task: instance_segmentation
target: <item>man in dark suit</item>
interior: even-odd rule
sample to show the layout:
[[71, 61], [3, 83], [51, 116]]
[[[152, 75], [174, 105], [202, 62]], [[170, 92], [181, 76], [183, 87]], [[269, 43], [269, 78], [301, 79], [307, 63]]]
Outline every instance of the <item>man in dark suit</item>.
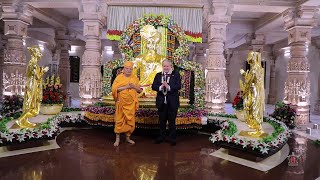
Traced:
[[166, 128], [167, 120], [169, 123], [169, 141], [172, 146], [176, 145], [176, 117], [178, 109], [180, 105], [179, 98], [179, 91], [181, 88], [181, 81], [180, 77], [179, 72], [173, 70], [172, 62], [168, 60], [163, 60], [162, 65], [163, 71], [156, 74], [152, 85], [152, 89], [157, 92], [156, 102], [156, 106], [158, 110], [160, 125], [160, 134], [155, 143], [162, 143], [165, 139], [166, 132]]

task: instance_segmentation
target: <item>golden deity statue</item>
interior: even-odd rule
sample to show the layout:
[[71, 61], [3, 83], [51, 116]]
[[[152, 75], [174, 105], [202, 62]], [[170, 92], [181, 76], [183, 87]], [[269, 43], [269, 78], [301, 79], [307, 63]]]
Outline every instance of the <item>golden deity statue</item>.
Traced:
[[[141, 54], [139, 55], [133, 60], [134, 64], [134, 68], [133, 72], [139, 79], [139, 83], [144, 90], [139, 94], [139, 106], [142, 108], [155, 108], [156, 103], [156, 91], [151, 90], [151, 86], [155, 77], [157, 73], [162, 71], [162, 61], [167, 58], [156, 51], [162, 48], [160, 44], [161, 40], [161, 34], [154, 26], [150, 25], [146, 25], [140, 30], [141, 42]], [[107, 105], [115, 105], [113, 97], [110, 95], [103, 97], [104, 101]], [[189, 99], [185, 99], [181, 97], [180, 100], [180, 107], [189, 107]]]
[[161, 39], [161, 34], [156, 30], [154, 26], [150, 25], [145, 25], [141, 30], [140, 32], [142, 44], [146, 46], [141, 48], [141, 49], [145, 49], [145, 52], [144, 52], [136, 57], [134, 61], [135, 65], [134, 72], [139, 78], [139, 82], [143, 89], [142, 93], [138, 96], [147, 96], [145, 97], [155, 96], [156, 92], [151, 89], [151, 85], [153, 82], [154, 78], [157, 73], [162, 71], [162, 61], [167, 58], [166, 57], [158, 54], [156, 51], [159, 47], [160, 37]]
[[240, 88], [243, 93], [242, 96], [244, 100], [243, 102], [245, 114], [245, 121], [249, 128], [254, 131], [241, 131], [239, 135], [244, 136], [254, 137], [256, 138], [263, 137], [267, 135], [262, 129], [263, 117], [265, 105], [264, 80], [264, 70], [261, 65], [261, 53], [257, 52], [250, 52], [247, 61], [250, 66], [250, 70], [245, 71], [241, 68], [240, 72], [244, 77], [244, 82], [240, 79]]
[[24, 95], [23, 110], [22, 114], [16, 122], [19, 127], [22, 128], [31, 128], [35, 127], [36, 124], [29, 122], [29, 118], [37, 116], [39, 113], [41, 103], [42, 99], [42, 86], [43, 82], [42, 77], [44, 73], [48, 71], [49, 67], [40, 67], [37, 62], [41, 59], [42, 55], [39, 47], [35, 47], [28, 48], [29, 51], [31, 55], [31, 59], [27, 65], [25, 90]]

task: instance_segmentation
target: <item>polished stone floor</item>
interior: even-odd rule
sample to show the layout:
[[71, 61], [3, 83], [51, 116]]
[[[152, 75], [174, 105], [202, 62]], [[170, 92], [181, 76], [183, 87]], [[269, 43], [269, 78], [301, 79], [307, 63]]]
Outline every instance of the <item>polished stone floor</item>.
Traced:
[[[133, 138], [136, 142], [136, 145], [130, 145], [122, 142], [118, 148], [113, 147], [114, 134], [111, 129], [96, 128], [94, 129], [86, 129], [70, 130], [62, 132], [57, 138], [57, 142], [60, 148], [46, 151], [3, 158], [0, 158], [0, 179], [9, 180], [21, 179], [26, 180], [42, 180], [101, 179], [129, 180], [134, 179], [162, 179], [166, 180], [177, 179], [185, 180], [234, 179], [288, 179], [292, 180], [297, 179], [313, 180], [320, 176], [320, 147], [316, 147], [311, 141], [308, 141], [305, 161], [303, 166], [296, 168], [288, 167], [286, 160], [277, 167], [267, 172], [262, 172], [243, 166], [209, 155], [220, 148], [210, 143], [208, 139], [209, 135], [202, 135], [195, 132], [180, 134], [178, 138], [178, 142], [177, 146], [173, 147], [166, 143], [157, 145], [152, 143], [154, 132], [136, 132]], [[288, 143], [292, 150], [294, 140], [292, 138]], [[302, 174], [294, 174], [298, 172], [305, 172]]]

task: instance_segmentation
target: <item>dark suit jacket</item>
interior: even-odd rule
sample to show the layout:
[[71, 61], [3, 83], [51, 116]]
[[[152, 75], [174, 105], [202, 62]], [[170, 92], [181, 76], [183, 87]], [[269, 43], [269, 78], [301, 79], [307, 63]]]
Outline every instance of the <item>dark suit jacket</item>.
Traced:
[[[168, 91], [166, 98], [167, 99], [167, 103], [170, 109], [172, 110], [176, 110], [178, 109], [180, 105], [179, 96], [179, 91], [181, 88], [181, 82], [180, 75], [177, 71], [173, 71], [170, 77], [169, 85], [170, 87], [170, 91]], [[160, 92], [159, 90], [159, 86], [160, 87], [162, 83], [161, 84], [162, 73], [160, 72], [161, 73], [157, 73], [155, 77], [152, 85], [152, 89], [155, 91], [157, 91], [156, 104], [157, 108], [161, 108], [164, 102], [165, 97], [161, 90]]]

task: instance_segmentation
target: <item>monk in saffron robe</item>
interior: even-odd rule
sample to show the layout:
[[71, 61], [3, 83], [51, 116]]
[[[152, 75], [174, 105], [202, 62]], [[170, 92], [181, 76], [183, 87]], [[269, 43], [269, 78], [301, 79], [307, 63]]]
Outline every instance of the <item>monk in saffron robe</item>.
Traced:
[[139, 79], [132, 73], [134, 62], [128, 61], [124, 63], [123, 72], [117, 76], [113, 83], [112, 88], [112, 94], [115, 101], [116, 110], [115, 115], [115, 126], [114, 131], [116, 134], [116, 140], [113, 146], [119, 146], [120, 140], [120, 133], [126, 133], [126, 141], [131, 144], [136, 143], [129, 138], [133, 132], [135, 128], [135, 113], [139, 106], [138, 103], [138, 93], [143, 92], [139, 85]]

